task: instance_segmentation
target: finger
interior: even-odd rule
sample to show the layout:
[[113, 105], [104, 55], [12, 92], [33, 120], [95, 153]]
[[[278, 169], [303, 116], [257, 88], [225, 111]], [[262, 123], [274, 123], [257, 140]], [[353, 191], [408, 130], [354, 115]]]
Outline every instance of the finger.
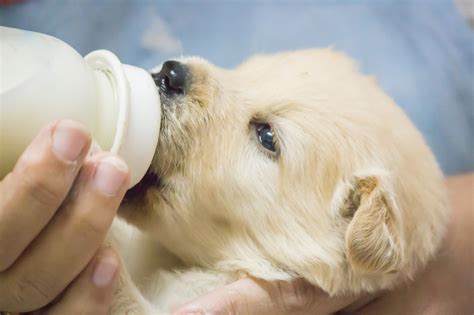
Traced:
[[48, 225], [25, 251], [12, 267], [0, 275], [0, 308], [16, 311], [28, 311], [42, 307], [53, 300], [84, 268], [90, 260], [102, 242], [126, 190], [129, 179], [128, 169], [124, 162], [118, 157], [110, 154], [106, 154], [99, 157], [95, 157], [85, 163], [71, 192], [68, 199]]
[[90, 146], [90, 137], [86, 130], [78, 123], [68, 120], [53, 123], [41, 131], [22, 155], [14, 169], [0, 184], [0, 272], [6, 270], [19, 257], [21, 253], [49, 221], [63, 201], [71, 187]]
[[175, 314], [209, 313], [216, 314], [325, 314], [331, 314], [343, 308], [353, 302], [357, 298], [353, 297], [331, 297], [320, 289], [310, 284], [303, 280], [296, 280], [292, 282], [281, 282], [283, 281], [269, 282], [250, 278], [246, 278], [235, 282], [223, 288], [216, 290], [181, 307]]
[[45, 310], [43, 314], [47, 315], [80, 314], [95, 314], [93, 315], [107, 314], [113, 295], [113, 290], [118, 277], [119, 263], [117, 255], [109, 248], [101, 248], [87, 267], [70, 285], [63, 294], [59, 301]]

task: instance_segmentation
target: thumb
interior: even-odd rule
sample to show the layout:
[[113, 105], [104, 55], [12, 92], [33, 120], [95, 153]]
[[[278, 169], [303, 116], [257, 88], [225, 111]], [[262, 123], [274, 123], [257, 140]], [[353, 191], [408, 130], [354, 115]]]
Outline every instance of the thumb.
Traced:
[[330, 297], [327, 293], [316, 287], [301, 279], [290, 282], [277, 281], [273, 282], [268, 282], [252, 278], [244, 278], [224, 287], [211, 292], [179, 308], [174, 315], [193, 314], [263, 314], [313, 314], [317, 315], [330, 314], [342, 309], [358, 299], [354, 296], [338, 297]]

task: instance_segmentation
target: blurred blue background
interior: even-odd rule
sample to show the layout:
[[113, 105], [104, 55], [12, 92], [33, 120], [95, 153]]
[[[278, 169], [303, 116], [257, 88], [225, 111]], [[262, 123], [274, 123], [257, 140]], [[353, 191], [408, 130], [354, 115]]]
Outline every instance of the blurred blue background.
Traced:
[[358, 60], [362, 71], [375, 76], [382, 87], [404, 109], [424, 135], [446, 174], [458, 173], [474, 169], [474, 33], [451, 0], [393, 0], [245, 1], [195, 1], [107, 0], [28, 0], [0, 7], [0, 24], [50, 34], [62, 39], [84, 54], [96, 49], [103, 48], [113, 51], [126, 63], [148, 68], [179, 55], [199, 55], [222, 67], [233, 67], [252, 54], [330, 46], [343, 51]]

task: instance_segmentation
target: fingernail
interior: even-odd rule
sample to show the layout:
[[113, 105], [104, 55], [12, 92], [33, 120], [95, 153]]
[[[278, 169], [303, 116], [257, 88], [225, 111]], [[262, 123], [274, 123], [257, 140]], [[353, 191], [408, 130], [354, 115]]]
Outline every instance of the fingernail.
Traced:
[[78, 159], [80, 155], [88, 141], [89, 136], [82, 126], [78, 123], [70, 120], [64, 120], [59, 122], [56, 126], [54, 130], [52, 143], [53, 149], [58, 158], [64, 160], [72, 162]]
[[116, 259], [111, 257], [107, 257], [101, 259], [96, 266], [94, 270], [92, 280], [94, 284], [98, 287], [104, 287], [109, 286], [112, 282], [117, 271], [118, 267], [118, 263]]
[[102, 193], [106, 195], [112, 196], [117, 195], [123, 185], [127, 177], [128, 169], [127, 165], [119, 158], [115, 156], [108, 156], [101, 161], [97, 167], [93, 180], [96, 188]]

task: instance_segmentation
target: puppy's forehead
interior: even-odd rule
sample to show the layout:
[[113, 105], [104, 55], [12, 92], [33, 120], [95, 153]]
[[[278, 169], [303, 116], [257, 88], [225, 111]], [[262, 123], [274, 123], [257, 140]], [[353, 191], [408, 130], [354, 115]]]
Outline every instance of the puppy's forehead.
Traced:
[[318, 103], [322, 100], [340, 93], [344, 88], [342, 79], [355, 72], [355, 66], [352, 60], [340, 53], [335, 52], [330, 49], [313, 49], [301, 51], [253, 57], [236, 69], [235, 87], [239, 90], [240, 94], [248, 98], [250, 103], [266, 106], [270, 104], [280, 104], [284, 102], [290, 102], [309, 105]]
[[[353, 71], [355, 65], [353, 61], [342, 53], [334, 51], [331, 49], [313, 49], [301, 51], [282, 53], [271, 55], [261, 55], [253, 57], [237, 68], [237, 71], [252, 78], [261, 77], [271, 81], [285, 77], [289, 79], [303, 79], [313, 77], [322, 79], [339, 75], [341, 72], [349, 71]], [[292, 80], [287, 83], [293, 83]]]
[[312, 69], [300, 58], [298, 53], [289, 53], [280, 55], [262, 56], [254, 57], [237, 69], [238, 79], [247, 84], [249, 88], [249, 91], [253, 91], [252, 87], [260, 89], [272, 89], [273, 93], [280, 93], [292, 87], [304, 85], [304, 81], [307, 81], [309, 76], [311, 75]]

